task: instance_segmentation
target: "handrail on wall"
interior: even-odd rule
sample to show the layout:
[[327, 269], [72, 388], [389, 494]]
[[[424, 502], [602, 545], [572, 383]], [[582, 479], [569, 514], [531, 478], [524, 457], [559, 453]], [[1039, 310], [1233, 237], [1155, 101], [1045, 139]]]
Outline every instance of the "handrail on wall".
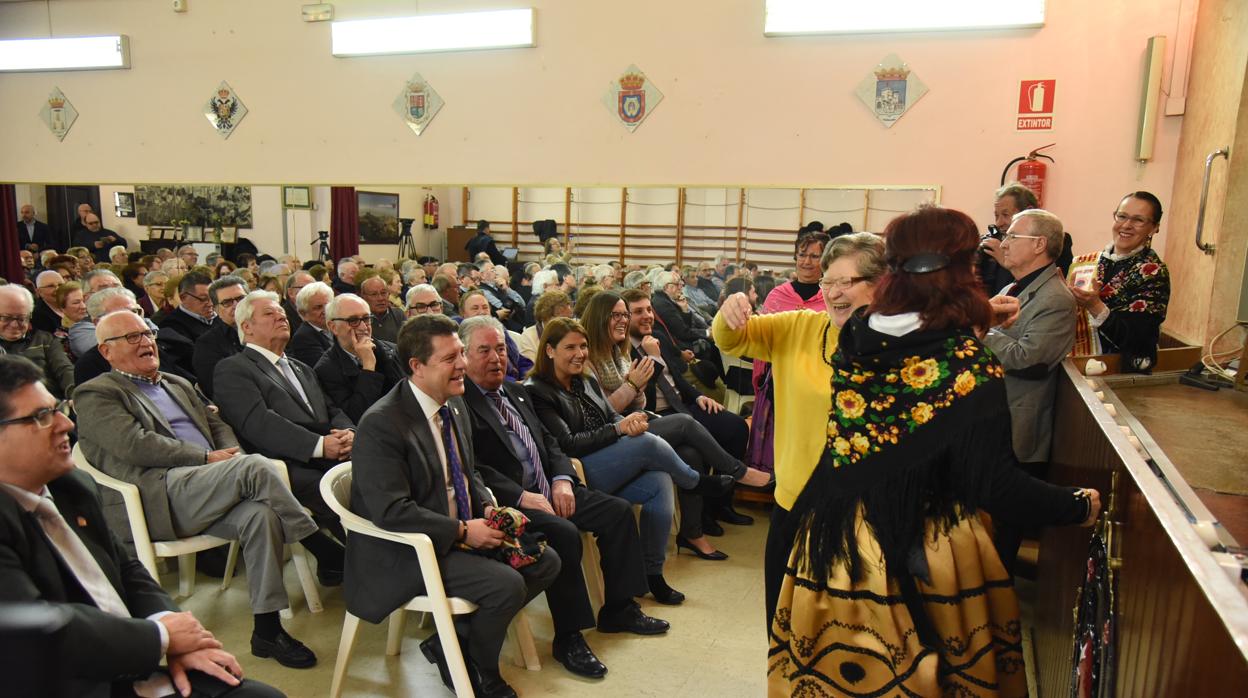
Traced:
[[1196, 246], [1207, 255], [1212, 255], [1215, 251], [1215, 244], [1203, 242], [1203, 230], [1213, 161], [1220, 156], [1229, 160], [1229, 146], [1214, 151], [1207, 156], [1205, 163], [1200, 201], [1199, 205], [1195, 237]]

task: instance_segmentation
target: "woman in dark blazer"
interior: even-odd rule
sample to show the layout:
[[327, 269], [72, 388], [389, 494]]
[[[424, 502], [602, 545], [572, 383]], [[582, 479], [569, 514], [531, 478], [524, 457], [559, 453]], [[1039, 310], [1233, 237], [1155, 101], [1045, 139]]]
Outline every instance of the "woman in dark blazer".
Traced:
[[651, 592], [662, 603], [678, 603], [685, 597], [666, 584], [662, 572], [674, 509], [672, 484], [699, 494], [715, 495], [725, 493], [733, 481], [730, 475], [702, 475], [685, 463], [665, 441], [647, 432], [647, 415], [642, 411], [623, 418], [611, 408], [594, 378], [583, 374], [588, 355], [586, 330], [571, 318], [553, 318], [546, 326], [538, 348], [536, 364], [527, 382], [537, 414], [568, 456], [581, 459], [588, 486], [642, 506], [640, 531], [647, 577]]

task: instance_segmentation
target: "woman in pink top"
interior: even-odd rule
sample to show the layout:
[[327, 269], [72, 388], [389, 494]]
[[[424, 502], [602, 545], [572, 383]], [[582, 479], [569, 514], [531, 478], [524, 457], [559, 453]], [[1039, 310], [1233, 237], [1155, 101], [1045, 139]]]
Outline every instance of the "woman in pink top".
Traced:
[[[760, 313], [773, 313], [806, 308], [824, 313], [824, 304], [818, 285], [823, 273], [819, 263], [829, 236], [825, 233], [816, 231], [801, 234], [795, 246], [796, 279], [776, 286], [767, 296]], [[774, 421], [770, 363], [754, 360], [754, 379], [755, 399], [751, 424], [750, 444], [747, 454], [747, 465], [769, 472], [774, 472], [773, 447]]]

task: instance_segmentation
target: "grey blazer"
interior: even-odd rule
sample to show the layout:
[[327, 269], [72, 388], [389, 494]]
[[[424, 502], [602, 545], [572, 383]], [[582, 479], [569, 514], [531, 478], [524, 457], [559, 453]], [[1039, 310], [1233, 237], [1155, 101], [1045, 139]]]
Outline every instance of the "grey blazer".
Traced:
[[[396, 385], [362, 416], [352, 453], [353, 471], [351, 494], [351, 511], [370, 520], [373, 524], [390, 531], [423, 533], [429, 536], [439, 557], [451, 551], [459, 530], [459, 521], [449, 516], [446, 483], [434, 440], [442, 437], [434, 433], [407, 379]], [[344, 597], [349, 612], [375, 624], [423, 590], [424, 586], [415, 550], [410, 546], [367, 536], [351, 535], [347, 540]], [[476, 468], [470, 414], [462, 398], [454, 397], [449, 400], [459, 453], [467, 485], [472, 514], [469, 518], [480, 517], [491, 497]]]
[[[203, 448], [178, 439], [165, 415], [160, 412], [154, 402], [140, 391], [133, 381], [115, 372], [108, 372], [80, 385], [75, 393], [75, 407], [79, 416], [78, 429], [82, 450], [90, 463], [107, 474], [138, 486], [151, 536], [158, 540], [175, 538], [166, 486], [168, 468], [203, 465], [206, 455]], [[161, 373], [170, 394], [189, 416], [214, 450], [239, 446], [234, 432], [215, 414], [206, 408], [202, 394], [185, 379], [166, 373]]]
[[1011, 414], [1013, 446], [1019, 462], [1046, 462], [1049, 457], [1057, 380], [1056, 368], [1072, 349], [1075, 338], [1076, 304], [1056, 266], [1050, 266], [1019, 294], [1021, 309], [1017, 321], [1009, 328], [992, 328], [983, 341], [996, 355], [1007, 371], [1005, 382]]
[[219, 362], [214, 373], [214, 392], [224, 420], [236, 430], [245, 448], [251, 452], [305, 466], [311, 461], [318, 440], [333, 428], [344, 429], [352, 428], [355, 424], [342, 411], [328, 402], [313, 370], [298, 360], [291, 359], [290, 363], [311, 405], [311, 410], [278, 369], [262, 355], [248, 346], [242, 352]]

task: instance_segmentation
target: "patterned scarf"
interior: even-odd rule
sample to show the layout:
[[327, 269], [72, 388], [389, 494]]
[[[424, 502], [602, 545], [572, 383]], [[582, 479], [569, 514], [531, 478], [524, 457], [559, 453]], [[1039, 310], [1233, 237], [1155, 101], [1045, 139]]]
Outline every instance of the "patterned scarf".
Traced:
[[[890, 570], [905, 570], [908, 555], [920, 544], [928, 519], [935, 519], [946, 530], [986, 499], [990, 471], [1011, 448], [1009, 418], [1001, 364], [970, 333], [956, 330], [918, 331], [897, 338], [871, 329], [861, 311], [844, 326], [833, 361], [832, 398], [826, 429], [827, 444], [819, 464], [793, 509], [799, 523], [796, 545], [802, 573], [822, 582], [833, 565], [846, 563], [856, 580], [861, 570], [854, 530], [855, 516], [859, 508], [880, 543]], [[961, 457], [948, 457], [954, 447]]]

